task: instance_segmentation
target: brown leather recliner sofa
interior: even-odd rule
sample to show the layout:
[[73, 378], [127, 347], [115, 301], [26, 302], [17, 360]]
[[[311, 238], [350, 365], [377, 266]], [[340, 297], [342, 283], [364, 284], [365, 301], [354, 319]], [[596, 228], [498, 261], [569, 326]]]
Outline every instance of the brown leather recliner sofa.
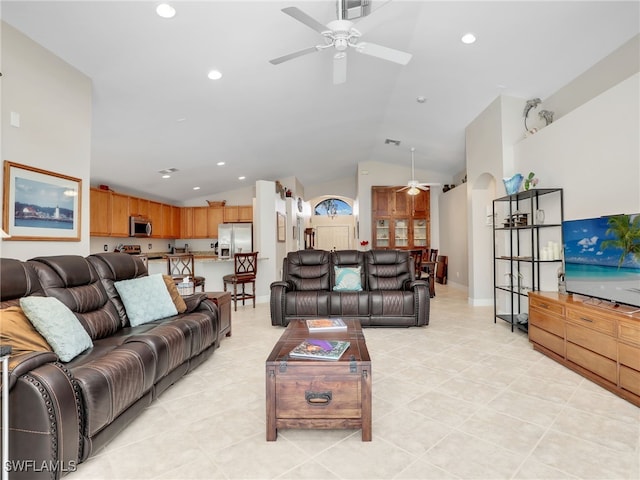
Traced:
[[59, 478], [74, 470], [77, 465], [96, 453], [131, 422], [166, 389], [213, 354], [220, 342], [217, 306], [200, 293], [184, 298], [187, 308], [184, 313], [132, 327], [114, 282], [146, 276], [148, 272], [139, 258], [122, 253], [105, 253], [85, 257], [72, 255], [39, 257], [26, 261], [0, 258], [0, 309], [19, 305], [20, 297], [45, 296], [57, 298], [73, 312], [91, 338], [93, 346], [65, 364], [55, 353], [42, 350], [11, 357], [9, 381], [10, 428], [9, 434], [10, 479]]
[[[270, 304], [272, 326], [286, 326], [293, 319], [328, 317], [341, 317], [358, 318], [363, 326], [423, 326], [429, 323], [430, 300], [428, 284], [425, 280], [416, 280], [412, 259], [407, 251], [393, 250], [372, 250], [364, 252], [353, 250], [334, 251], [312, 250], [302, 250], [289, 253], [283, 261], [282, 281], [272, 282]], [[337, 290], [336, 285], [337, 276], [341, 273], [339, 269], [360, 269], [360, 290], [355, 289]]]

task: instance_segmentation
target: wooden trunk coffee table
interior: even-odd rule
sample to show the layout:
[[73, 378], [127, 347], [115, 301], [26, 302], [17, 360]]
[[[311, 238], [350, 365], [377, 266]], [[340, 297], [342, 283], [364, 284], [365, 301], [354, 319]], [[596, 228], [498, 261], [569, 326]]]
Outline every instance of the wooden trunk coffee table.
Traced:
[[[371, 362], [359, 320], [344, 318], [347, 328], [347, 332], [309, 333], [304, 320], [292, 320], [274, 347], [266, 362], [266, 441], [276, 441], [277, 430], [282, 428], [337, 429], [362, 428], [362, 441], [372, 441], [372, 400], [371, 387], [372, 383]], [[338, 361], [291, 358], [288, 354], [296, 346], [308, 337], [329, 340], [349, 340], [350, 346]]]

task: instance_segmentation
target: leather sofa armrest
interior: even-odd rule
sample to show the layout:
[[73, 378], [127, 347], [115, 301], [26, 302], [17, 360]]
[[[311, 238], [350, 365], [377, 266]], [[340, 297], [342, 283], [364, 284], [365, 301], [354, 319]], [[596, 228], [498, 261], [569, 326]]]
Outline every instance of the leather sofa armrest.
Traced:
[[183, 297], [183, 299], [187, 306], [185, 313], [190, 313], [196, 310], [204, 300], [207, 300], [207, 294], [199, 292], [201, 293], [196, 293]]
[[292, 283], [287, 281], [276, 281], [271, 283], [270, 290], [270, 312], [272, 325], [277, 326], [286, 326], [285, 319], [285, 298], [287, 292], [294, 289]]
[[11, 357], [10, 361], [9, 382], [9, 388], [11, 389], [14, 385], [19, 377], [37, 368], [42, 365], [59, 361], [58, 356], [53, 352], [43, 351], [41, 352], [31, 352], [18, 355]]
[[281, 287], [285, 289], [286, 290], [294, 290], [295, 288], [292, 282], [286, 281], [276, 281], [271, 283], [270, 288], [272, 289], [276, 287]]

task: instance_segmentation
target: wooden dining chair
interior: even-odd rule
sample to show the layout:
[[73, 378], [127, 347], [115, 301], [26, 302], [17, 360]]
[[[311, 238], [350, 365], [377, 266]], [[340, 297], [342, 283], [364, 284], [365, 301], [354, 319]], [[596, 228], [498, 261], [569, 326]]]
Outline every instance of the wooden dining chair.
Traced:
[[[257, 262], [258, 252], [249, 252], [247, 253], [236, 253], [234, 256], [234, 273], [223, 276], [224, 291], [226, 292], [228, 283], [233, 286], [232, 299], [234, 306], [234, 311], [237, 311], [237, 303], [240, 299], [244, 307], [246, 299], [253, 299], [253, 308], [255, 308], [255, 301], [256, 297], [255, 286], [255, 282], [257, 274]], [[246, 288], [247, 284], [251, 284], [251, 291], [247, 293]], [[238, 292], [238, 285], [241, 285], [241, 292]]]
[[183, 282], [185, 277], [190, 277], [194, 285], [194, 290], [199, 287], [203, 293], [205, 290], [205, 277], [195, 275], [195, 265], [194, 256], [191, 254], [167, 254], [167, 274], [172, 277], [172, 278], [176, 284]]
[[412, 259], [413, 257], [414, 263], [415, 279], [420, 279], [423, 272], [422, 268], [422, 264], [424, 252], [424, 250], [420, 249], [416, 249], [414, 250], [410, 250], [409, 254]]

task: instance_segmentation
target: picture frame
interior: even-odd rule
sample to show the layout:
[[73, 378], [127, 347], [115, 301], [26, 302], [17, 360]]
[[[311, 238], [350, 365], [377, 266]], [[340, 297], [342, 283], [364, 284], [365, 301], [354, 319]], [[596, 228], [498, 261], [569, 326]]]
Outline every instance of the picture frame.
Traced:
[[286, 240], [286, 217], [284, 214], [277, 212], [277, 241], [280, 242], [285, 242]]
[[5, 160], [4, 165], [3, 190], [3, 229], [11, 237], [4, 240], [53, 241], [81, 241], [81, 231], [82, 179], [46, 170]]

